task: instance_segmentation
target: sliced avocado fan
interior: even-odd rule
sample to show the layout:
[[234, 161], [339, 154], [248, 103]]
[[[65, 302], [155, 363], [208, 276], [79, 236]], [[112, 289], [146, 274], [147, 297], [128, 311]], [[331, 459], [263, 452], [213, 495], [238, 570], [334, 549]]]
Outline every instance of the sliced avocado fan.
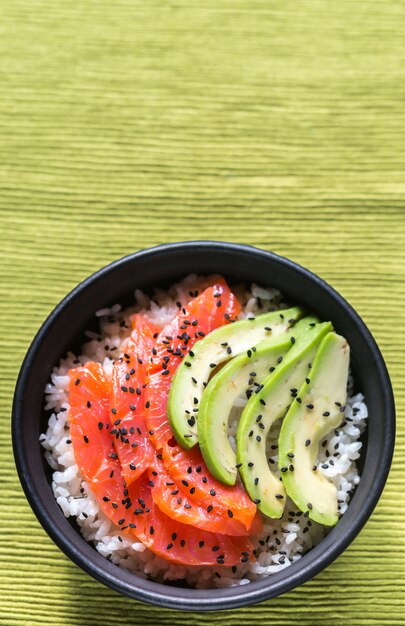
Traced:
[[266, 454], [266, 440], [272, 424], [284, 415], [296, 396], [298, 390], [309, 373], [312, 360], [323, 337], [333, 329], [330, 322], [316, 324], [310, 323], [304, 333], [299, 335], [295, 343], [286, 355], [281, 365], [263, 381], [262, 389], [258, 393], [251, 396], [242, 414], [237, 432], [237, 460], [242, 480], [249, 495], [263, 514], [273, 518], [281, 518], [284, 509], [286, 494], [283, 484], [277, 476], [271, 471]]
[[330, 332], [324, 338], [320, 345], [307, 380], [300, 389], [283, 422], [279, 438], [279, 464], [282, 474], [282, 479], [289, 497], [293, 500], [297, 507], [315, 521], [328, 526], [334, 526], [338, 520], [337, 488], [318, 469], [316, 463], [320, 441], [332, 430], [338, 427], [344, 417], [344, 406], [346, 399], [350, 349], [345, 338]]
[[192, 448], [198, 442], [197, 419], [198, 410], [204, 389], [208, 382], [211, 374], [218, 365], [245, 351], [250, 351], [252, 346], [267, 338], [279, 335], [292, 325], [303, 316], [303, 308], [295, 307], [260, 315], [254, 318], [248, 318], [221, 327], [211, 332], [203, 339], [195, 343], [177, 369], [170, 389], [168, 401], [168, 417], [178, 443], [186, 449]]
[[262, 341], [248, 350], [231, 359], [209, 382], [203, 393], [198, 414], [198, 437], [200, 448], [208, 468], [213, 476], [226, 485], [234, 485], [237, 477], [236, 456], [229, 442], [228, 435], [228, 425], [231, 412], [236, 400], [242, 395], [249, 397], [255, 392], [260, 392], [261, 384], [265, 378], [279, 366], [288, 350], [292, 347], [301, 333], [308, 329], [309, 324], [318, 322], [317, 318], [307, 316], [281, 334]]

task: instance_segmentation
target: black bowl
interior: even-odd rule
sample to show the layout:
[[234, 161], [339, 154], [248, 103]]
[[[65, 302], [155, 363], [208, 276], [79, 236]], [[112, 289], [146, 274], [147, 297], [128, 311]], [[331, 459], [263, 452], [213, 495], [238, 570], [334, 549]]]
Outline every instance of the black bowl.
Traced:
[[[85, 571], [108, 586], [132, 598], [169, 608], [192, 610], [214, 610], [239, 607], [274, 597], [307, 581], [327, 566], [342, 553], [359, 532], [371, 514], [382, 492], [392, 460], [395, 431], [395, 408], [389, 376], [381, 354], [367, 327], [348, 303], [323, 280], [291, 261], [268, 252], [243, 245], [206, 241], [197, 241], [164, 245], [132, 254], [105, 267], [81, 283], [55, 308], [36, 335], [22, 365], [15, 392], [12, 429], [14, 454], [19, 477], [31, 507], [46, 531], [63, 552]], [[108, 561], [83, 539], [76, 526], [67, 520], [54, 499], [50, 484], [50, 471], [46, 467], [38, 438], [46, 427], [47, 416], [44, 411], [44, 389], [53, 367], [68, 349], [78, 347], [83, 340], [83, 331], [93, 324], [94, 311], [117, 302], [125, 303], [136, 288], [147, 290], [157, 286], [166, 286], [191, 272], [203, 274], [220, 273], [233, 282], [253, 282], [278, 288], [294, 303], [301, 303], [321, 317], [332, 321], [336, 330], [346, 337], [351, 347], [353, 373], [358, 388], [364, 393], [370, 412], [366, 439], [361, 458], [362, 479], [351, 500], [348, 510], [328, 535], [300, 560], [284, 570], [266, 579], [227, 589], [198, 590], [165, 585], [142, 579]]]

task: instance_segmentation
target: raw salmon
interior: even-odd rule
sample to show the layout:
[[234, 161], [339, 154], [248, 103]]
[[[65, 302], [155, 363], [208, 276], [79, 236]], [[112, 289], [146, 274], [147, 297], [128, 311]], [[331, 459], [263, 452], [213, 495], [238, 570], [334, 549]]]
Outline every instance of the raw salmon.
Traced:
[[[240, 311], [240, 305], [224, 280], [220, 279], [180, 309], [171, 322], [165, 326], [158, 336], [153, 351], [153, 362], [148, 367], [150, 373], [147, 390], [148, 406], [146, 421], [153, 445], [162, 456], [165, 468], [178, 488], [187, 494], [188, 499], [205, 513], [199, 523], [205, 525], [206, 513], [214, 511], [223, 521], [223, 532], [232, 532], [236, 522], [243, 527], [244, 532], [250, 532], [257, 508], [240, 484], [230, 487], [225, 486], [214, 478], [209, 472], [197, 447], [186, 451], [177, 444], [167, 416], [167, 401], [172, 377], [180, 361], [191, 350], [194, 343], [216, 328], [230, 322]], [[261, 518], [256, 516], [255, 527], [259, 527]]]
[[71, 438], [78, 467], [91, 489], [98, 499], [103, 512], [124, 532], [131, 534], [143, 543], [156, 554], [172, 562], [185, 565], [234, 565], [248, 560], [252, 555], [253, 547], [248, 537], [234, 537], [202, 530], [168, 517], [155, 503], [152, 496], [154, 473], [149, 477], [145, 472], [127, 487], [121, 472], [120, 462], [115, 451], [114, 438], [110, 432], [109, 424], [111, 385], [107, 380], [100, 364], [90, 362], [85, 366], [70, 370], [70, 407], [69, 416], [71, 427]]
[[135, 315], [131, 318], [133, 329], [126, 345], [124, 354], [116, 360], [113, 367], [111, 408], [110, 412], [111, 432], [115, 437], [115, 446], [122, 468], [122, 474], [128, 486], [154, 463], [155, 450], [151, 443], [145, 419], [146, 387], [146, 363], [155, 342], [154, 335], [159, 332], [159, 328], [141, 315]]

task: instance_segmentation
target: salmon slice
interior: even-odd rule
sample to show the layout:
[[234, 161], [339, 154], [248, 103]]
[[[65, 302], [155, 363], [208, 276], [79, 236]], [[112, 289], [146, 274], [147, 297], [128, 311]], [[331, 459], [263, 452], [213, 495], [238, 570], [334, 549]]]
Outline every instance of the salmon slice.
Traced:
[[[125, 529], [132, 520], [122, 501], [127, 497], [125, 484], [121, 474], [121, 466], [115, 449], [114, 440], [110, 432], [110, 407], [111, 385], [106, 378], [103, 368], [99, 363], [90, 362], [85, 366], [69, 370], [70, 382], [69, 395], [70, 407], [69, 412], [70, 434], [76, 462], [82, 475], [89, 485], [91, 490], [97, 498], [101, 508], [108, 518]], [[123, 517], [125, 521], [120, 522]]]
[[[146, 420], [151, 440], [156, 449], [162, 456], [164, 466], [177, 488], [181, 489], [195, 507], [195, 519], [199, 509], [202, 513], [199, 524], [205, 528], [207, 513], [215, 510], [215, 514], [222, 518], [222, 532], [233, 534], [235, 527], [242, 527], [244, 532], [250, 532], [254, 519], [256, 529], [260, 529], [261, 517], [256, 515], [257, 508], [240, 484], [230, 487], [225, 486], [214, 478], [209, 472], [197, 447], [186, 451], [177, 444], [167, 416], [167, 403], [171, 380], [181, 360], [188, 352], [196, 341], [209, 332], [233, 319], [240, 311], [240, 306], [224, 280], [221, 279], [194, 298], [185, 307], [180, 309], [173, 320], [160, 332], [153, 350], [153, 362], [148, 367], [150, 374], [147, 392], [149, 407], [146, 413]], [[165, 503], [160, 500], [159, 504], [168, 511], [169, 496], [165, 493]], [[155, 496], [163, 498], [164, 493], [160, 489]], [[173, 515], [180, 515], [179, 511], [174, 509]], [[171, 504], [175, 508], [175, 500]]]
[[253, 547], [248, 537], [232, 537], [198, 529], [170, 518], [154, 503], [151, 491], [152, 483], [146, 471], [128, 486], [122, 476], [120, 463], [115, 449], [114, 438], [110, 432], [110, 417], [111, 383], [107, 380], [100, 364], [90, 362], [85, 366], [69, 370], [70, 382], [69, 392], [70, 404], [69, 417], [71, 428], [71, 438], [76, 461], [80, 471], [97, 499], [104, 514], [123, 531], [138, 539], [156, 554], [171, 562], [186, 565], [234, 565], [252, 559]]
[[115, 445], [122, 469], [122, 474], [128, 486], [154, 463], [155, 450], [151, 443], [145, 419], [146, 387], [146, 361], [150, 357], [152, 348], [155, 342], [154, 335], [159, 332], [159, 328], [141, 315], [134, 315], [131, 319], [133, 328], [132, 332], [126, 343], [125, 353], [114, 362], [112, 380], [112, 393], [110, 417], [111, 427], [111, 434], [115, 436]]
[[[240, 521], [235, 518], [224, 517], [224, 511], [222, 506], [218, 507], [212, 497], [207, 505], [207, 501], [190, 499], [188, 486], [173, 478], [166, 470], [162, 461], [156, 458], [154, 468], [149, 470], [149, 476], [152, 487], [151, 491], [153, 500], [158, 507], [171, 518], [192, 526], [215, 533], [225, 533], [234, 536], [246, 535], [257, 531], [248, 530]], [[254, 528], [258, 528], [257, 523]]]

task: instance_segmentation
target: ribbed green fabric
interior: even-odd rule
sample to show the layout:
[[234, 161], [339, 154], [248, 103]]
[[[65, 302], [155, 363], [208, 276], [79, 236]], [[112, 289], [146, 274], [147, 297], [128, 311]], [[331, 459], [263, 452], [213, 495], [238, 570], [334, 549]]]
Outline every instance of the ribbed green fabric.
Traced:
[[[282, 2], [278, 0], [64, 0], [11, 0], [0, 2], [0, 182], [1, 234], [0, 257], [0, 391], [1, 481], [0, 624], [10, 625], [57, 624], [61, 626], [134, 624], [138, 625], [211, 624], [234, 626], [300, 624], [304, 626], [403, 624], [405, 607], [404, 516], [405, 463], [404, 294], [405, 262], [404, 105], [405, 97], [404, 2], [364, 0]], [[21, 360], [39, 324], [63, 295], [92, 271], [126, 253], [161, 242], [207, 238], [249, 243], [290, 257], [322, 275], [348, 298], [368, 324], [384, 352], [395, 389], [399, 421], [396, 457], [387, 487], [371, 520], [348, 551], [317, 578], [285, 596], [250, 608], [204, 615], [166, 611], [129, 600], [100, 585], [74, 566], [53, 544], [34, 517], [19, 486], [11, 453], [10, 416], [13, 388]]]

